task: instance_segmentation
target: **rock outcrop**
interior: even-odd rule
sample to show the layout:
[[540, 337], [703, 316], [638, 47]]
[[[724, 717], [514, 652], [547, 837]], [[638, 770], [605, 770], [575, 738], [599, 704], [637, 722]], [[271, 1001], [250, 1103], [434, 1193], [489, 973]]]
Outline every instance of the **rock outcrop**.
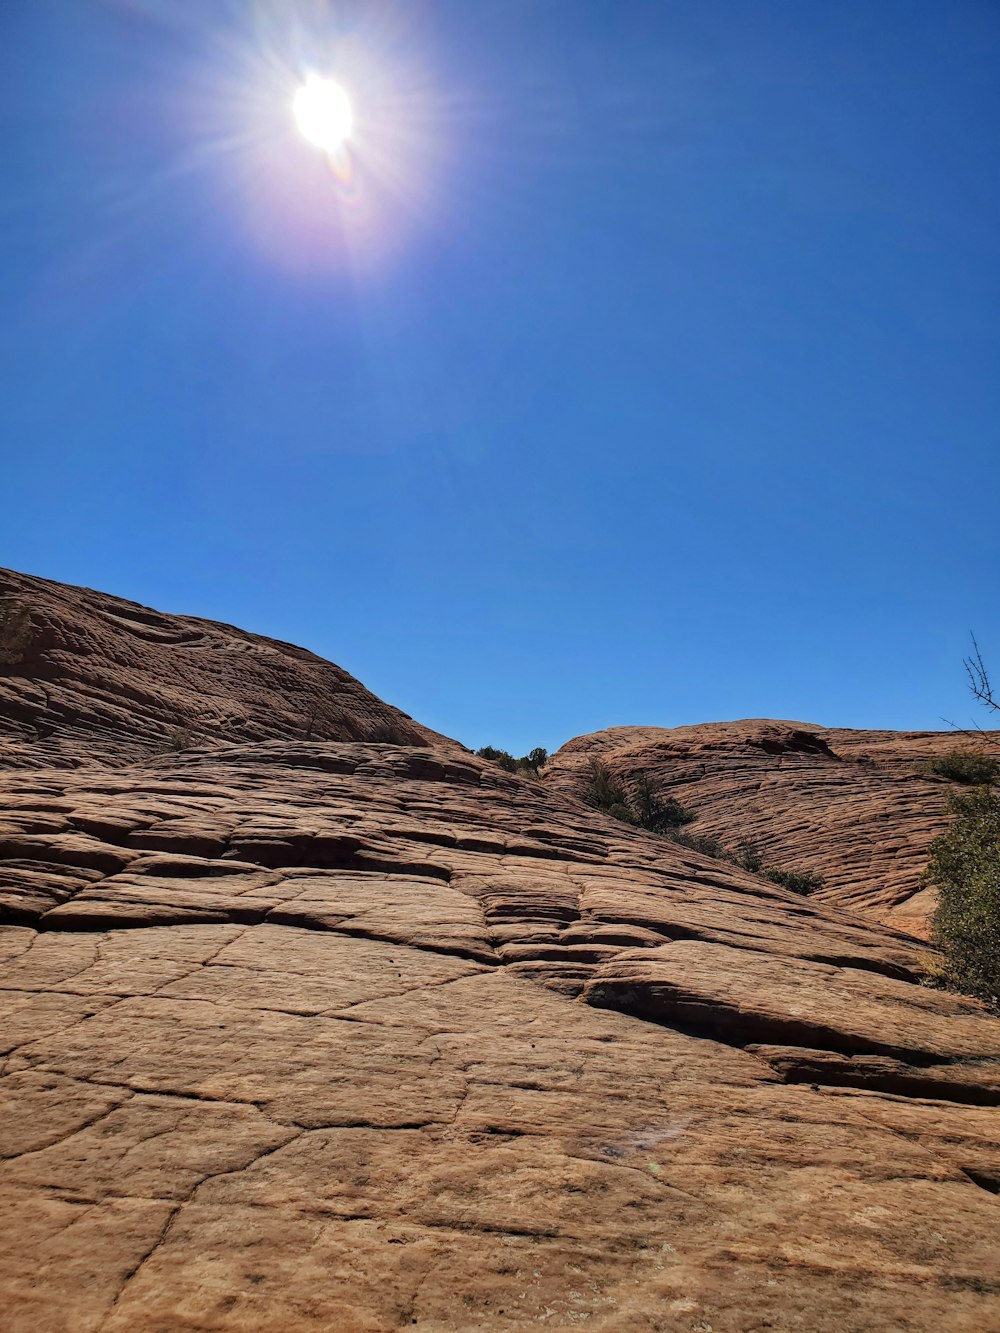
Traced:
[[197, 618], [168, 615], [94, 591], [67, 587], [0, 569], [0, 606], [24, 607], [30, 615], [30, 643], [0, 681], [0, 763], [3, 767], [76, 766], [98, 758], [110, 763], [189, 748], [195, 744], [282, 739], [335, 740], [381, 739], [410, 746], [447, 741], [374, 696], [344, 670], [298, 647]]
[[[926, 936], [935, 898], [923, 881], [930, 842], [947, 826], [947, 797], [955, 786], [927, 770], [928, 760], [974, 743], [956, 732], [897, 732], [839, 729], [787, 721], [751, 720], [672, 728], [618, 727], [571, 740], [548, 763], [544, 780], [556, 790], [585, 797], [591, 761], [598, 759], [627, 783], [644, 773], [699, 816], [688, 831], [717, 839], [730, 853], [751, 844], [768, 864], [820, 875], [825, 882], [816, 899], [857, 911], [918, 936]], [[1000, 752], [1000, 733], [992, 732], [975, 741]]]
[[[5, 714], [14, 721], [0, 780], [1, 1007], [0, 1294], [6, 1330], [448, 1330], [588, 1327], [612, 1333], [766, 1329], [987, 1329], [1000, 1327], [995, 1245], [1000, 1181], [1000, 1021], [977, 1002], [927, 988], [912, 938], [607, 819], [552, 786], [509, 775], [388, 710], [337, 668], [225, 628], [158, 615], [156, 671], [144, 677], [128, 624], [152, 625], [113, 599], [9, 575], [36, 620], [60, 638], [2, 680]], [[298, 716], [267, 709], [287, 670], [289, 692], [304, 670], [332, 683], [344, 734], [303, 737]], [[201, 728], [183, 749], [153, 750], [149, 732], [205, 720], [204, 699], [241, 717], [257, 735]], [[407, 729], [404, 742], [355, 734], [368, 723]], [[215, 645], [208, 653], [182, 639], [192, 624]]]

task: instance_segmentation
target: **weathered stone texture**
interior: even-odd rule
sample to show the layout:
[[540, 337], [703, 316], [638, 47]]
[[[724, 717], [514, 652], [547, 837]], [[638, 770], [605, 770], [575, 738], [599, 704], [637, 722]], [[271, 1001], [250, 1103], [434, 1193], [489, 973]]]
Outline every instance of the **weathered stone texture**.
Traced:
[[[154, 688], [136, 677], [119, 697], [111, 664], [125, 655], [103, 609], [90, 640], [91, 595], [21, 580], [46, 621], [75, 616], [82, 668], [74, 676], [73, 724], [54, 723], [50, 749], [17, 728], [0, 785], [0, 1308], [10, 1333], [172, 1330], [600, 1329], [608, 1333], [1000, 1328], [996, 1240], [1000, 1175], [1000, 1021], [976, 1003], [921, 986], [921, 955], [907, 936], [613, 822], [547, 785], [509, 776], [419, 729], [410, 745], [348, 735], [305, 740], [276, 706], [268, 732], [152, 755], [128, 735], [129, 700]], [[116, 726], [88, 748], [85, 678], [98, 680]], [[354, 683], [343, 703], [348, 733], [383, 708]], [[174, 693], [157, 706], [186, 718], [200, 705], [156, 658]], [[205, 680], [198, 697], [229, 689], [232, 709], [251, 707], [232, 678]], [[26, 697], [36, 686], [28, 674], [3, 681], [8, 697]], [[158, 633], [181, 634], [187, 621], [161, 616]], [[255, 707], [268, 717], [267, 693], [253, 673]]]
[[749, 720], [674, 728], [618, 727], [573, 739], [555, 755], [546, 769], [545, 781], [555, 789], [583, 797], [590, 763], [597, 758], [627, 782], [644, 772], [699, 815], [688, 831], [716, 838], [731, 853], [747, 842], [758, 848], [767, 863], [823, 876], [819, 899], [869, 915], [905, 931], [926, 936], [935, 898], [923, 881], [930, 842], [947, 826], [947, 797], [955, 786], [927, 771], [927, 761], [951, 750], [984, 746], [1000, 754], [1000, 732], [969, 738], [955, 732], [893, 732], [853, 730], [774, 720]]
[[446, 741], [372, 695], [346, 671], [300, 648], [202, 619], [168, 615], [88, 589], [72, 588], [0, 569], [0, 601], [29, 608], [32, 640], [23, 661], [0, 673], [0, 765], [8, 767], [77, 766], [99, 756], [107, 761], [174, 751], [198, 744], [288, 738], [323, 739], [386, 739], [407, 745]]

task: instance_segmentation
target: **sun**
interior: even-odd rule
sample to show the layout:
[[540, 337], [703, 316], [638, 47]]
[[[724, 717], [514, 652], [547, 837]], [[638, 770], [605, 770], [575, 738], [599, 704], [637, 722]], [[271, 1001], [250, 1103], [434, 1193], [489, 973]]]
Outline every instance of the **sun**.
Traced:
[[296, 93], [293, 102], [293, 111], [298, 128], [304, 138], [318, 148], [329, 154], [337, 153], [350, 137], [353, 129], [353, 114], [350, 100], [342, 87], [333, 81], [311, 73]]

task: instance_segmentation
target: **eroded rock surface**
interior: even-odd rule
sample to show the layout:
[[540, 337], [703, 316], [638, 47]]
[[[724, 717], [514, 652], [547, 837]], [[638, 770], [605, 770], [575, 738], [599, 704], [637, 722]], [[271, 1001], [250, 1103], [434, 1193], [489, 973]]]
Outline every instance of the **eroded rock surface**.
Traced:
[[7, 767], [76, 766], [100, 756], [106, 762], [182, 750], [194, 745], [283, 738], [326, 739], [382, 739], [404, 744], [447, 741], [375, 697], [345, 671], [303, 649], [214, 622], [166, 614], [88, 589], [74, 588], [0, 569], [0, 604], [26, 608], [31, 618], [30, 644], [15, 665], [0, 668], [0, 765]]
[[[766, 863], [821, 875], [825, 883], [817, 898], [866, 914], [911, 933], [926, 937], [935, 896], [922, 880], [930, 842], [947, 826], [947, 797], [955, 785], [927, 771], [928, 760], [973, 743], [956, 732], [893, 732], [840, 729], [786, 721], [752, 720], [673, 728], [617, 727], [572, 740], [556, 754], [545, 770], [547, 785], [583, 797], [591, 761], [598, 758], [626, 782], [645, 772], [699, 816], [689, 831], [715, 838], [731, 853], [746, 843], [758, 848]], [[976, 742], [1000, 752], [1000, 732], [986, 733]]]
[[[921, 986], [921, 958], [911, 938], [611, 821], [543, 784], [517, 779], [424, 732], [421, 745], [346, 738], [214, 738], [183, 752], [129, 753], [126, 739], [87, 752], [65, 734], [52, 764], [19, 762], [31, 742], [18, 735], [0, 782], [0, 1047], [0, 1305], [5, 1330], [325, 1330], [594, 1328], [610, 1333], [766, 1329], [987, 1329], [1000, 1327], [995, 1245], [1000, 1187], [1000, 1021], [976, 1003]], [[87, 671], [115, 696], [99, 625]]]

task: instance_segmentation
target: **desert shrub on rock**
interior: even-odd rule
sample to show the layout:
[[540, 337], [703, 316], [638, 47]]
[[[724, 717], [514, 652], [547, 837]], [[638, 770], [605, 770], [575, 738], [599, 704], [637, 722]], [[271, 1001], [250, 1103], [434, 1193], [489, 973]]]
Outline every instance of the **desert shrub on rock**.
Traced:
[[630, 810], [627, 791], [622, 781], [614, 775], [603, 761], [595, 759], [589, 763], [587, 777], [588, 781], [587, 792], [588, 802], [600, 810], [624, 822], [633, 823]]
[[515, 758], [510, 752], [488, 745], [476, 750], [477, 756], [494, 763], [506, 771], [530, 777], [537, 777], [541, 768], [548, 759], [548, 751], [542, 747], [536, 747], [520, 758]]
[[765, 863], [764, 853], [758, 844], [745, 838], [738, 845], [735, 853], [730, 853], [721, 847], [717, 855], [740, 868], [764, 878], [800, 895], [806, 896], [824, 887], [825, 882], [822, 876], [816, 873], [792, 870], [785, 867]]
[[985, 785], [977, 790], [952, 797], [953, 823], [932, 843], [927, 875], [938, 891], [938, 903], [933, 922], [933, 937], [942, 950], [944, 978], [961, 990], [996, 1001], [1000, 995], [1000, 792]]
[[815, 892], [824, 886], [824, 878], [818, 874], [790, 870], [776, 866], [764, 867], [762, 873], [765, 878], [795, 893], [805, 896]]
[[707, 856], [725, 860], [729, 859], [727, 852], [719, 840], [709, 835], [702, 835], [693, 833], [680, 829], [676, 829], [670, 833], [671, 841], [679, 845]]
[[751, 873], [759, 873], [763, 870], [764, 860], [763, 853], [755, 842], [745, 839], [739, 843], [735, 854], [731, 858], [735, 864]]
[[927, 766], [930, 772], [960, 784], [978, 786], [993, 783], [1000, 773], [1000, 761], [988, 755], [977, 751], [955, 749], [943, 755], [932, 757]]
[[626, 823], [658, 833], [669, 835], [697, 817], [695, 812], [685, 807], [673, 797], [664, 796], [647, 774], [640, 774], [635, 780], [631, 790], [600, 760], [594, 758], [588, 767], [588, 801], [604, 812]]
[[816, 873], [792, 870], [778, 865], [766, 864], [764, 853], [758, 844], [748, 839], [743, 839], [738, 845], [734, 854], [721, 851], [722, 858], [751, 873], [756, 874], [791, 891], [804, 896], [808, 895], [824, 887], [825, 882], [822, 876]]
[[[928, 768], [940, 775], [975, 789], [951, 797], [952, 824], [931, 843], [926, 879], [937, 889], [938, 903], [932, 922], [932, 937], [941, 949], [940, 979], [956, 988], [1000, 1004], [1000, 792], [994, 784], [1000, 775], [1000, 762], [982, 751], [956, 750], [930, 761]], [[1000, 712], [1000, 697], [994, 690], [978, 644], [973, 636], [973, 652], [963, 662], [971, 692], [978, 702], [994, 712]]]
[[664, 796], [647, 774], [640, 774], [636, 780], [630, 798], [630, 804], [636, 824], [651, 831], [668, 834], [697, 819], [696, 812], [686, 807], [672, 796]]

